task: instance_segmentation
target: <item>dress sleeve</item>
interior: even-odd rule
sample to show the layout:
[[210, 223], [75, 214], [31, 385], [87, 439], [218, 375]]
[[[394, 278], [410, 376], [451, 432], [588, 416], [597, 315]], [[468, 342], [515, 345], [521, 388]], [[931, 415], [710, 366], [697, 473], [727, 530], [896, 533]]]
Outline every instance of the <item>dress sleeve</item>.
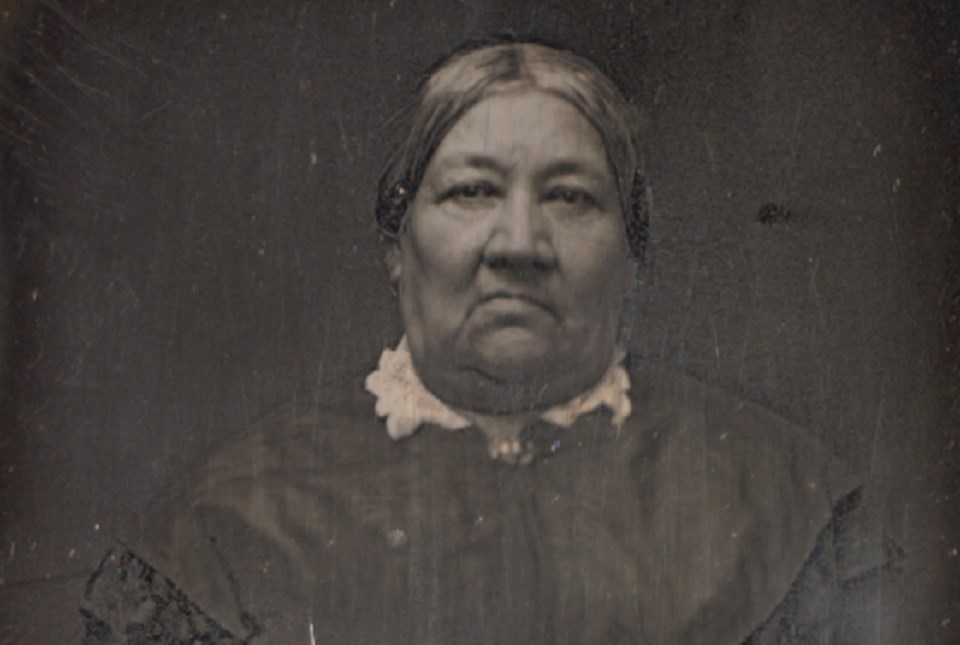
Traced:
[[125, 546], [119, 545], [106, 555], [86, 585], [83, 602], [80, 611], [85, 624], [84, 645], [106, 644], [173, 643], [221, 643], [227, 645], [243, 642], [210, 617], [169, 580]]
[[888, 643], [893, 636], [887, 622], [896, 609], [890, 606], [895, 596], [889, 592], [900, 580], [904, 554], [890, 533], [889, 527], [878, 519], [876, 510], [864, 497], [862, 489], [857, 489], [837, 502], [830, 522], [820, 533], [815, 547], [787, 595], [770, 617], [745, 643], [749, 645], [852, 645]]
[[124, 643], [184, 642], [245, 643], [255, 631], [242, 612], [238, 611], [229, 577], [218, 557], [218, 543], [206, 529], [203, 515], [194, 505], [194, 494], [190, 489], [177, 486], [167, 491], [134, 521], [119, 529], [120, 537], [86, 584], [80, 612], [86, 623], [87, 643]]

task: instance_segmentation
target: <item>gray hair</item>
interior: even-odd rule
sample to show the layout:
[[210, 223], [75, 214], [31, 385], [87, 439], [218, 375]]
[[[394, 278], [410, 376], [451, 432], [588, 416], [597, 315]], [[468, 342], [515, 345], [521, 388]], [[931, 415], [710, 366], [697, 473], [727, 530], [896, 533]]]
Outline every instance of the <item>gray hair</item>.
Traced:
[[378, 185], [377, 224], [382, 234], [394, 240], [401, 230], [407, 207], [417, 192], [428, 164], [444, 137], [466, 112], [486, 97], [508, 89], [531, 88], [557, 96], [575, 107], [594, 127], [600, 136], [617, 183], [631, 256], [642, 261], [648, 238], [648, 216], [643, 175], [640, 169], [640, 160], [637, 112], [611, 80], [591, 62], [569, 51], [537, 42], [499, 39], [469, 42], [434, 65], [421, 83], [414, 105], [401, 119], [399, 145], [391, 156]]

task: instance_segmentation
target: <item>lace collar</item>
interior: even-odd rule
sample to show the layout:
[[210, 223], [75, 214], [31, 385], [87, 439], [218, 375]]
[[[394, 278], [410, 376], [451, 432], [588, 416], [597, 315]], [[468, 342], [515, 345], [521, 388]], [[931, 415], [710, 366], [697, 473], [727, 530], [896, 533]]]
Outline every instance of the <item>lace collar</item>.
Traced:
[[630, 380], [626, 370], [619, 364], [622, 359], [621, 353], [596, 385], [564, 403], [551, 407], [533, 419], [525, 418], [507, 417], [496, 420], [453, 409], [441, 401], [425, 387], [414, 369], [406, 338], [402, 337], [395, 350], [384, 349], [376, 369], [365, 380], [365, 388], [377, 397], [375, 409], [377, 416], [386, 419], [387, 433], [395, 440], [404, 439], [414, 434], [423, 424], [430, 423], [449, 430], [458, 430], [476, 425], [488, 435], [491, 457], [524, 462], [518, 438], [519, 432], [529, 421], [539, 419], [563, 428], [570, 428], [580, 416], [605, 406], [611, 413], [611, 420], [614, 425], [621, 426], [631, 413], [631, 403], [629, 398]]

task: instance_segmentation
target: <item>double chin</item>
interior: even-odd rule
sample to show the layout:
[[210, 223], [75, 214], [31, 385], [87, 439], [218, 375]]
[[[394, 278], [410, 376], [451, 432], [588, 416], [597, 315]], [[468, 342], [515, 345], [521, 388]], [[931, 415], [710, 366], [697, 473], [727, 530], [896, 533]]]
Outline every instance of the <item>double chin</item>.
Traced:
[[542, 410], [567, 401], [588, 388], [601, 376], [607, 364], [600, 361], [590, 364], [567, 365], [552, 347], [541, 337], [525, 337], [519, 332], [512, 342], [500, 337], [499, 343], [461, 348], [452, 355], [444, 357], [452, 360], [425, 365], [417, 370], [426, 387], [445, 403], [454, 407], [483, 414], [512, 414]]

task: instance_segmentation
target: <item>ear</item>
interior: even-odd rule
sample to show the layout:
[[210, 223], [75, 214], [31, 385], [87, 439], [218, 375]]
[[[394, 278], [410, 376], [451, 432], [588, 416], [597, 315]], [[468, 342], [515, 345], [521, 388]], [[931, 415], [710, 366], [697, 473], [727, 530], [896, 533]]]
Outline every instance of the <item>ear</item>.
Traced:
[[646, 267], [642, 261], [632, 255], [627, 258], [624, 268], [623, 278], [625, 287], [625, 296], [629, 297], [635, 293], [639, 288], [644, 286], [644, 280], [647, 276]]
[[402, 254], [399, 240], [391, 242], [387, 251], [385, 259], [391, 284], [395, 286], [399, 283], [402, 273]]
[[625, 268], [624, 296], [621, 311], [617, 339], [618, 346], [623, 349], [629, 350], [633, 334], [633, 330], [641, 303], [641, 296], [645, 286], [647, 275], [646, 268], [640, 260], [632, 257], [627, 260]]

